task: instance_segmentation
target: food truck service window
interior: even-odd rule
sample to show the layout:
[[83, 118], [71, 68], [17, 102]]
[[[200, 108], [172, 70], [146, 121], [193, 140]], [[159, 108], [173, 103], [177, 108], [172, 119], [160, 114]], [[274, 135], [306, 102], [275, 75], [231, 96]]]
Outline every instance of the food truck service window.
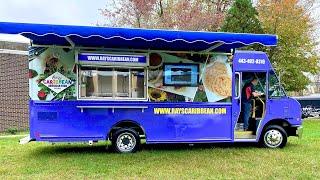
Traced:
[[[100, 58], [94, 58], [95, 62], [82, 62], [82, 57], [78, 55], [79, 60], [78, 71], [78, 97], [81, 99], [108, 99], [112, 100], [121, 99], [138, 99], [147, 100], [147, 91], [146, 68], [145, 64], [148, 64], [142, 59], [138, 59], [145, 56], [130, 56], [120, 55], [100, 54], [95, 56]], [[118, 60], [121, 62], [108, 62], [108, 60]], [[130, 64], [135, 57], [137, 60], [134, 64]], [[137, 64], [142, 61], [146, 63]], [[92, 57], [95, 55], [91, 55]]]
[[79, 71], [79, 92], [80, 98], [92, 99], [99, 98], [121, 99], [125, 98], [129, 99], [146, 99], [146, 87], [145, 83], [146, 81], [145, 72], [145, 68], [112, 68], [96, 67], [80, 66]]

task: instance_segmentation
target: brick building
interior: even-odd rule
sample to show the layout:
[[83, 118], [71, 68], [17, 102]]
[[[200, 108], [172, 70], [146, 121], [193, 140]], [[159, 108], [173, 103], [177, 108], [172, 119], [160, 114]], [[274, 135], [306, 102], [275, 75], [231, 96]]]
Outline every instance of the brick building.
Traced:
[[19, 41], [11, 41], [5, 40], [0, 37], [0, 132], [6, 131], [11, 128], [15, 128], [19, 130], [23, 130], [28, 129], [29, 125], [29, 121], [28, 102], [29, 98], [28, 91], [28, 60], [27, 51], [28, 43]]

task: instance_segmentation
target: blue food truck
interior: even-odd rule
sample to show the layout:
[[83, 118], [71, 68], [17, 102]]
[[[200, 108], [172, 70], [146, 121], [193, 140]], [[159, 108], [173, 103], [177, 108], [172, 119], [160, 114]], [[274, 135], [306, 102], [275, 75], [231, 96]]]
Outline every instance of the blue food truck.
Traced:
[[[256, 142], [268, 148], [280, 148], [285, 146], [289, 136], [301, 136], [302, 130], [301, 108], [297, 101], [287, 96], [279, 82], [266, 53], [255, 51], [242, 51], [237, 49], [256, 44], [269, 47], [277, 45], [277, 36], [265, 34], [251, 34], [140, 29], [58, 25], [17, 23], [1, 22], [0, 33], [19, 34], [31, 40], [29, 55], [30, 135], [26, 141], [69, 142], [93, 142], [110, 140], [115, 151], [123, 153], [134, 152], [139, 148], [142, 138], [147, 144], [162, 143], [179, 143]], [[251, 109], [248, 129], [243, 130], [243, 87], [254, 78], [258, 80], [255, 90], [260, 95], [250, 99]]]

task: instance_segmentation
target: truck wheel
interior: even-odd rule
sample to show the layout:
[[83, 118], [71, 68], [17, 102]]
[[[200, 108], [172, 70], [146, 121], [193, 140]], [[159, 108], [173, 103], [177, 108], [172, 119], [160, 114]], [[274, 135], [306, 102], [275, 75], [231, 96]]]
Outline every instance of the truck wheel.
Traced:
[[265, 147], [270, 148], [282, 148], [286, 145], [287, 141], [287, 134], [285, 130], [280, 126], [276, 125], [269, 125], [265, 130], [260, 139], [260, 143]]
[[128, 128], [122, 128], [115, 132], [113, 136], [112, 137], [112, 146], [115, 151], [119, 153], [132, 153], [137, 151], [140, 146], [140, 139], [139, 135], [135, 130]]

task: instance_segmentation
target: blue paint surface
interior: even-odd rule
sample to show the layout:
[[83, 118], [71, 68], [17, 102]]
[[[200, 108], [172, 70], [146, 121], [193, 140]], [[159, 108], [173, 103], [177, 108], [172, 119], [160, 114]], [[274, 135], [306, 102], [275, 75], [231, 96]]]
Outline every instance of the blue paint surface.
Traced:
[[236, 51], [236, 52], [234, 55], [233, 62], [233, 66], [236, 71], [259, 71], [263, 70], [264, 71], [268, 71], [272, 70], [272, 66], [268, 58], [267, 54], [263, 52], [253, 51]]
[[[232, 120], [232, 104], [219, 103], [175, 103], [129, 102], [125, 103], [115, 102], [87, 101], [57, 101], [45, 103], [37, 101], [30, 101], [30, 129], [31, 137], [39, 141], [75, 141], [98, 140], [105, 140], [112, 127], [120, 121], [129, 120], [136, 122], [145, 130], [147, 143], [195, 142], [228, 142], [233, 141], [233, 130], [236, 124]], [[296, 100], [289, 98], [274, 100], [268, 100], [267, 107], [266, 116], [259, 129], [257, 135], [260, 135], [263, 125], [270, 120], [279, 118], [281, 119], [286, 118], [291, 125], [301, 125], [301, 119], [300, 106]], [[154, 108], [226, 108], [226, 114], [163, 114], [165, 115], [154, 114]], [[101, 109], [101, 108], [84, 109], [82, 113], [78, 106], [138, 106], [136, 105], [148, 107], [145, 109], [129, 109], [115, 108], [114, 111], [110, 108]], [[49, 119], [43, 118], [42, 112], [51, 113], [53, 115], [47, 115]], [[51, 118], [56, 116], [56, 119]]]
[[[38, 141], [64, 142], [69, 141], [107, 140], [109, 132], [113, 126], [122, 121], [133, 121], [140, 125], [146, 133], [146, 143], [181, 143], [214, 142], [234, 142], [234, 131], [240, 111], [239, 101], [235, 98], [235, 83], [233, 79], [232, 103], [181, 102], [159, 102], [129, 101], [125, 102], [76, 100], [72, 101], [52, 101], [48, 102], [40, 101], [30, 101], [30, 134], [32, 138]], [[283, 97], [275, 99], [266, 99], [266, 113], [257, 130], [257, 141], [259, 138], [265, 124], [274, 119], [284, 119], [291, 125], [297, 126], [301, 125], [301, 117], [300, 104], [294, 99], [287, 97]], [[233, 78], [235, 78], [236, 71], [263, 71], [268, 72], [273, 70], [268, 58], [265, 53], [259, 52], [248, 52], [240, 51], [234, 54]], [[83, 105], [87, 107], [82, 109]]]
[[[232, 137], [232, 124], [230, 120], [231, 112], [231, 104], [222, 103], [218, 104], [196, 103], [185, 103], [133, 102], [112, 102], [90, 101], [54, 101], [45, 103], [38, 101], [30, 101], [30, 113], [31, 137], [37, 140], [62, 141], [75, 140], [73, 141], [84, 140], [87, 138], [97, 140], [107, 140], [107, 135], [112, 127], [120, 121], [130, 120], [136, 122], [145, 130], [147, 142], [189, 142], [193, 141], [197, 142], [218, 140], [221, 141], [231, 141]], [[227, 114], [155, 114], [154, 108], [220, 108], [225, 108]], [[81, 113], [81, 108], [77, 108], [77, 106], [133, 106], [147, 106], [144, 110], [140, 109], [114, 108], [114, 112], [111, 108], [85, 108]], [[42, 112], [56, 114], [58, 115], [47, 115], [57, 117], [55, 120], [42, 118]]]

